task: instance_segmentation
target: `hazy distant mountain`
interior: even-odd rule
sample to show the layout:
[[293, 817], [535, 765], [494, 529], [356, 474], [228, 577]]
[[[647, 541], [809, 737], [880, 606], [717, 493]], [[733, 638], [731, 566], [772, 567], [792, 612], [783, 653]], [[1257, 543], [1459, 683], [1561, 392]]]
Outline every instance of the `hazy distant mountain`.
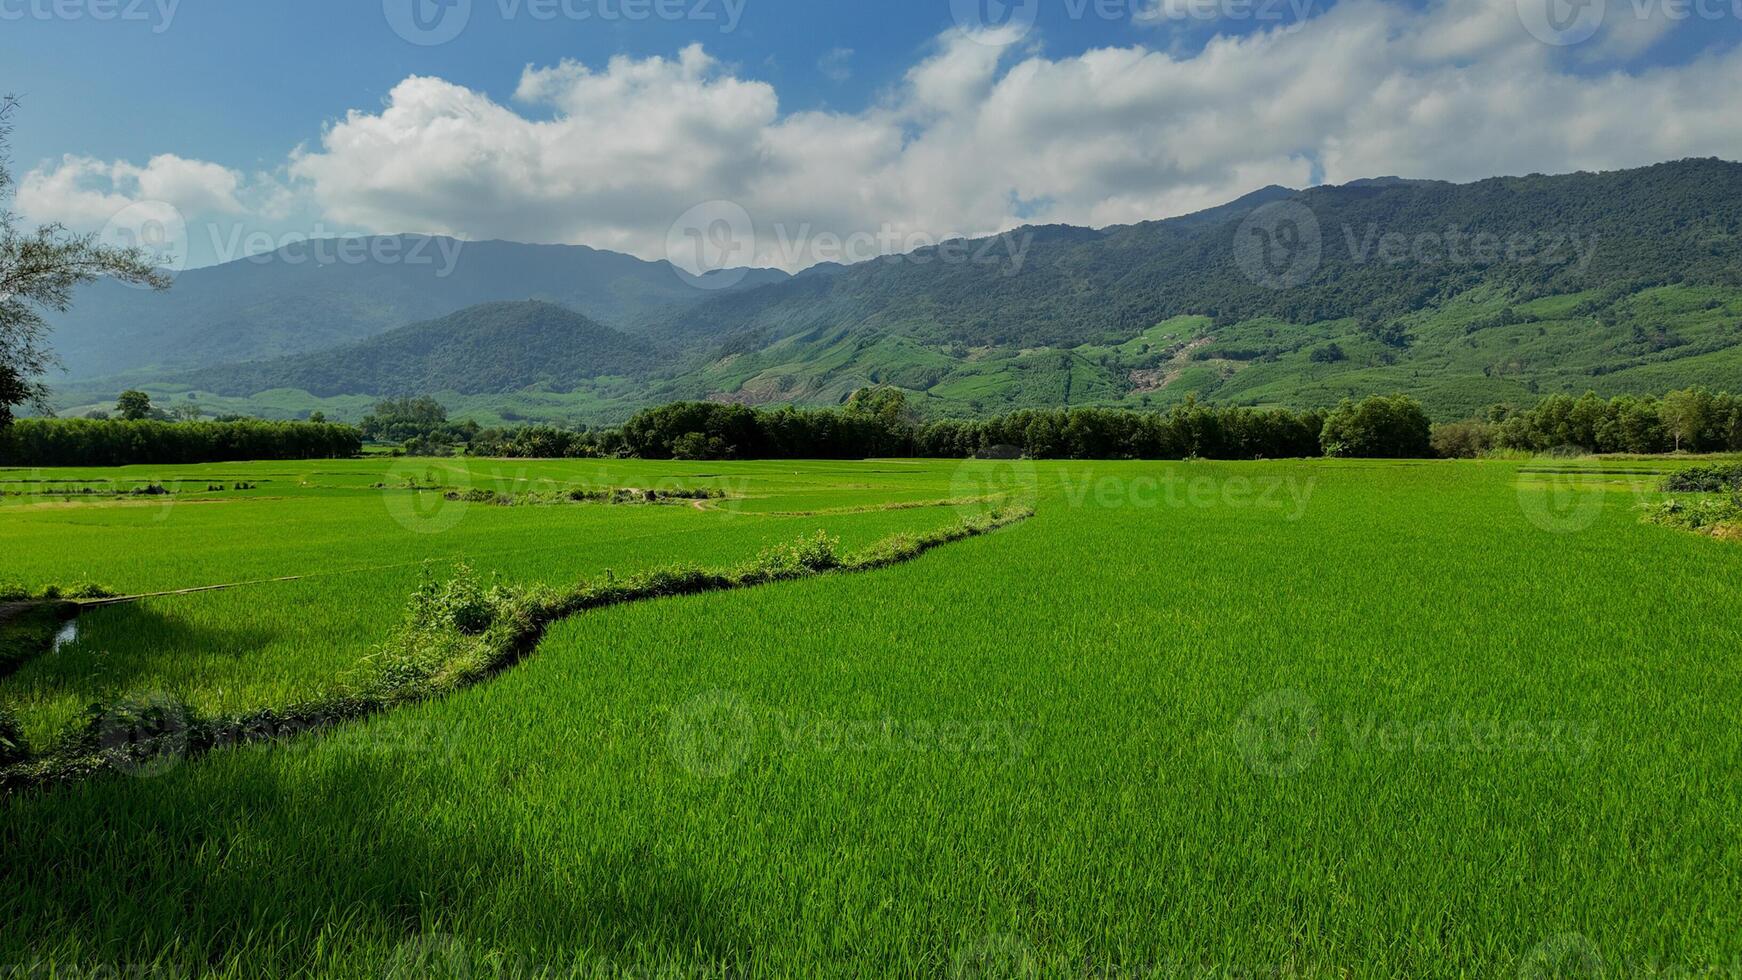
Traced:
[[[400, 326], [491, 301], [540, 300], [560, 304], [614, 328], [634, 331], [724, 291], [705, 288], [669, 264], [581, 246], [530, 245], [496, 241], [468, 242], [418, 236], [394, 236], [348, 242], [303, 243], [269, 254], [182, 273], [171, 290], [157, 294], [105, 281], [79, 291], [72, 311], [56, 320], [52, 341], [73, 379], [140, 371], [157, 372], [309, 352], [354, 342]], [[754, 269], [733, 288], [746, 288], [788, 278], [784, 272]]]
[[599, 324], [567, 308], [550, 303], [525, 301], [482, 304], [434, 320], [398, 328], [362, 342], [326, 351], [261, 362], [206, 369], [185, 376], [192, 386], [219, 394], [246, 395], [270, 389], [299, 389], [320, 397], [351, 394], [396, 395], [452, 391], [467, 395], [507, 393], [535, 386], [565, 392], [581, 382], [604, 376], [638, 374], [654, 364], [655, 352], [649, 344]]

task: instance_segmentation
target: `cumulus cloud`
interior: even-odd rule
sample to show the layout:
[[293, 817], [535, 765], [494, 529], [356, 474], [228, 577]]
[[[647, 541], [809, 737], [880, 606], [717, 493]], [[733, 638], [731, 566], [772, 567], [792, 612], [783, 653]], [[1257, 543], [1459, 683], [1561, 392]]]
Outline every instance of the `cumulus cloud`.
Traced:
[[[1654, 44], [1663, 27], [1619, 18], [1581, 49], [1544, 45], [1523, 27], [1516, 0], [1438, 0], [1423, 8], [1366, 0], [1345, 0], [1301, 20], [1213, 38], [1189, 50], [1132, 44], [1049, 58], [1032, 37], [943, 34], [885, 95], [861, 111], [783, 111], [776, 89], [692, 45], [670, 56], [527, 67], [509, 104], [440, 78], [410, 77], [394, 87], [379, 110], [351, 112], [290, 158], [288, 175], [315, 214], [354, 229], [589, 244], [662, 259], [674, 220], [709, 200], [733, 201], [754, 221], [756, 263], [796, 269], [817, 260], [871, 257], [841, 250], [841, 239], [857, 234], [880, 250], [909, 248], [944, 236], [994, 233], [1028, 221], [1105, 225], [1174, 215], [1224, 202], [1267, 183], [1302, 186], [1384, 174], [1469, 181], [1496, 174], [1635, 166], [1691, 154], [1742, 158], [1742, 120], [1715, 96], [1742, 83], [1742, 52], [1710, 51], [1680, 65], [1636, 70], [1601, 63]], [[246, 196], [224, 168], [167, 157], [139, 169], [74, 158], [40, 174], [32, 192], [65, 208], [101, 213], [116, 194], [156, 191], [218, 211]], [[1158, 16], [1196, 16], [1185, 0], [1156, 0]]]
[[213, 215], [238, 214], [246, 210], [238, 195], [243, 183], [242, 175], [219, 165], [166, 154], [154, 157], [143, 167], [125, 161], [107, 162], [84, 156], [68, 155], [32, 170], [20, 181], [17, 196], [18, 209], [27, 218], [41, 222], [57, 222], [82, 231], [98, 231], [116, 215], [136, 204], [166, 205], [185, 214]]

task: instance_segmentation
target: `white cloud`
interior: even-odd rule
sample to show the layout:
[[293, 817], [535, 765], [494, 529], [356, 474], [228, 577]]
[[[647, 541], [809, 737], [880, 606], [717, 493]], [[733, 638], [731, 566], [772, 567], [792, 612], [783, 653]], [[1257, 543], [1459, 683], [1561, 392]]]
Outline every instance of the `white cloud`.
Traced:
[[[1592, 68], [1661, 38], [1661, 26], [1619, 19], [1581, 49], [1543, 45], [1524, 29], [1515, 0], [1439, 0], [1423, 10], [1372, 0], [1345, 0], [1301, 22], [1216, 38], [1194, 49], [1100, 48], [1065, 57], [954, 32], [944, 35], [886, 96], [859, 112], [782, 111], [776, 90], [690, 45], [670, 58], [615, 57], [601, 67], [572, 62], [524, 69], [512, 106], [439, 78], [407, 77], [376, 111], [353, 111], [291, 157], [286, 173], [309, 212], [351, 229], [582, 243], [660, 258], [673, 220], [704, 201], [731, 200], [754, 216], [757, 262], [794, 268], [831, 256], [816, 236], [871, 233], [895, 249], [953, 234], [989, 234], [1029, 220], [1101, 225], [1168, 216], [1222, 203], [1259, 186], [1389, 175], [1469, 180], [1496, 174], [1626, 167], [1694, 154], [1742, 158], [1742, 120], [1715, 96], [1742, 83], [1742, 51], [1709, 53], [1680, 66], [1634, 71]], [[250, 180], [209, 164], [161, 156], [144, 169], [77, 158], [29, 175], [20, 190], [67, 212], [95, 213], [150, 190], [210, 211], [271, 200], [288, 213], [287, 187]]]
[[107, 162], [84, 156], [68, 155], [30, 171], [20, 181], [17, 197], [18, 209], [27, 218], [40, 222], [58, 222], [80, 231], [95, 231], [104, 227], [116, 214], [135, 205], [166, 206], [185, 215], [241, 214], [245, 208], [238, 195], [244, 181], [241, 175], [220, 165], [166, 154], [153, 157], [143, 168], [125, 161]]

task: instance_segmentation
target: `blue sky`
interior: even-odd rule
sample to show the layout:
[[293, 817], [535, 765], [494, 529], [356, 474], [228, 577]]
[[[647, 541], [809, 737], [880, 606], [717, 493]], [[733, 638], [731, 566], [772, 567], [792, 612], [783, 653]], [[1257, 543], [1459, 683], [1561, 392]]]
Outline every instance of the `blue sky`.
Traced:
[[[408, 74], [435, 75], [505, 99], [512, 94], [523, 66], [571, 59], [599, 64], [613, 55], [670, 55], [692, 42], [779, 88], [783, 107], [857, 109], [902, 75], [934, 38], [954, 24], [949, 3], [927, 0], [840, 3], [823, 0], [744, 0], [739, 25], [724, 31], [724, 0], [685, 0], [685, 6], [720, 20], [535, 20], [526, 11], [504, 20], [500, 0], [476, 0], [465, 32], [449, 43], [426, 47], [408, 43], [392, 31], [379, 0], [181, 0], [166, 30], [156, 31], [163, 18], [131, 22], [25, 22], [0, 34], [1, 84], [30, 96], [30, 118], [17, 137], [19, 162], [71, 152], [104, 157], [142, 157], [169, 151], [245, 167], [275, 163], [295, 143], [318, 136], [321, 125], [353, 108], [372, 108]], [[1155, 33], [1124, 20], [1072, 19], [1062, 2], [1042, 11], [1040, 28], [1061, 51], [1155, 40]], [[851, 50], [846, 79], [827, 73], [819, 63], [837, 49]]]
[[976, 22], [989, 0], [900, 0], [871, 4], [760, 0], [598, 0], [570, 0], [549, 19], [534, 16], [531, 0], [472, 0], [457, 37], [435, 45], [412, 44], [394, 30], [412, 0], [0, 0], [0, 88], [26, 96], [11, 155], [26, 179], [18, 204], [27, 216], [95, 231], [133, 204], [173, 210], [191, 230], [183, 261], [197, 266], [297, 234], [412, 231], [587, 243], [661, 258], [673, 221], [699, 206], [726, 207], [756, 232], [758, 262], [794, 267], [829, 256], [830, 237], [870, 236], [876, 251], [1038, 219], [1102, 225], [1205, 207], [1267, 182], [1298, 184], [1388, 173], [1462, 180], [1509, 172], [1631, 166], [1684, 155], [1742, 156], [1742, 115], [1721, 106], [1741, 79], [1742, 0], [1608, 0], [1585, 37], [1532, 37], [1530, 9], [1580, 0], [1440, 0], [1412, 5], [1346, 0], [1336, 8], [1292, 0], [1023, 0], [1014, 26]]

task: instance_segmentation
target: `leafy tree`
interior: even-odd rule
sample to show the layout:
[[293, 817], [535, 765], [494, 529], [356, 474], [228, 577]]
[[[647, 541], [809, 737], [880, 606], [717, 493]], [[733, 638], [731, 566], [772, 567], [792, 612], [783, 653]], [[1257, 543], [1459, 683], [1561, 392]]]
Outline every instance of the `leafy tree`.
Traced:
[[1685, 447], [1691, 450], [1698, 450], [1703, 435], [1713, 418], [1713, 401], [1711, 393], [1703, 388], [1698, 387], [1669, 393], [1664, 399], [1660, 409], [1660, 416], [1666, 429], [1673, 439], [1676, 451]]
[[44, 312], [65, 312], [70, 306], [73, 288], [105, 276], [162, 289], [171, 284], [167, 275], [153, 265], [150, 255], [141, 247], [121, 248], [99, 244], [95, 235], [75, 236], [56, 223], [32, 229], [21, 228], [7, 204], [14, 190], [6, 153], [17, 100], [9, 96], [0, 99], [0, 429], [12, 423], [14, 408], [30, 402], [43, 409], [47, 390], [39, 379], [55, 361], [46, 341], [47, 328]]
[[136, 390], [128, 390], [121, 393], [117, 403], [117, 412], [123, 420], [136, 421], [150, 419], [153, 415], [153, 409], [148, 393]]
[[890, 386], [871, 387], [863, 387], [853, 392], [846, 404], [846, 409], [849, 414], [879, 418], [888, 424], [899, 424], [910, 420], [905, 392]]
[[1424, 458], [1432, 455], [1431, 424], [1420, 403], [1404, 395], [1390, 397], [1374, 396], [1357, 403], [1346, 399], [1326, 417], [1321, 437], [1324, 454], [1328, 456], [1367, 458]]

